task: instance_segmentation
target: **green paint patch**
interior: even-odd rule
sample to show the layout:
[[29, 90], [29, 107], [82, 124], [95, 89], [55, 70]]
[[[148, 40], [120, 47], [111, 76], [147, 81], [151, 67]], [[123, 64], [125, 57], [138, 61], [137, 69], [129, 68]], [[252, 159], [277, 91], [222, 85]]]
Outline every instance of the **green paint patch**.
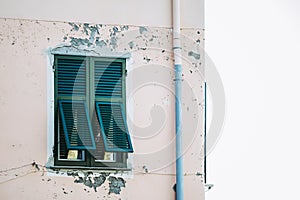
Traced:
[[109, 184], [109, 194], [113, 193], [118, 194], [120, 194], [121, 190], [122, 187], [126, 187], [125, 186], [126, 181], [123, 178], [119, 177], [118, 178], [116, 177], [111, 176], [108, 178]]
[[188, 56], [194, 57], [194, 59], [199, 60], [200, 58], [200, 54], [192, 51], [190, 51], [189, 53], [188, 51]]
[[139, 30], [140, 34], [144, 34], [143, 33], [148, 31], [149, 30], [145, 27], [141, 26], [140, 28], [139, 26]]
[[72, 30], [77, 31], [79, 30], [79, 26], [76, 24], [71, 22], [67, 23], [72, 27]]

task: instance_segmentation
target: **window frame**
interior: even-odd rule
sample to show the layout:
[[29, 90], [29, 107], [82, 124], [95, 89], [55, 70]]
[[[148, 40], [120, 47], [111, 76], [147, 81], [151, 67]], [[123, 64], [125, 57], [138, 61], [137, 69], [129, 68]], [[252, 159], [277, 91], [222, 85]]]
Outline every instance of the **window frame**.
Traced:
[[[87, 109], [89, 113], [91, 120], [95, 111], [95, 105], [96, 101], [118, 103], [122, 104], [124, 111], [125, 116], [126, 114], [126, 65], [127, 61], [126, 58], [99, 57], [94, 56], [78, 55], [69, 55], [53, 54], [54, 59], [53, 64], [54, 92], [53, 102], [54, 110], [54, 144], [53, 149], [54, 167], [62, 168], [66, 168], [70, 167], [79, 168], [119, 169], [125, 169], [129, 166], [127, 165], [128, 153], [126, 152], [115, 152], [116, 157], [115, 161], [97, 161], [91, 154], [89, 150], [85, 150], [85, 160], [63, 160], [59, 159], [59, 152], [58, 148], [59, 144], [59, 106], [58, 104], [59, 100], [75, 100], [84, 101], [87, 105]], [[86, 92], [85, 97], [77, 97], [71, 96], [59, 97], [58, 92], [58, 79], [57, 60], [61, 58], [66, 59], [70, 59], [85, 60], [86, 70], [86, 74], [85, 78], [86, 82]], [[108, 62], [117, 62], [122, 64], [122, 98], [112, 98], [102, 97], [104, 98], [95, 97], [95, 90], [94, 81], [95, 77], [94, 73], [94, 67], [95, 61]]]

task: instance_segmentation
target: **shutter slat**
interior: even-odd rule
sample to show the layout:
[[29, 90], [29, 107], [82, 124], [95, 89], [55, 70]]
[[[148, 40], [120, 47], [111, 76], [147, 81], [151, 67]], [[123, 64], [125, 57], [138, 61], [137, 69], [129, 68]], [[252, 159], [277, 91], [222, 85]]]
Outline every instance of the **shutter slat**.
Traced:
[[58, 95], [66, 95], [85, 96], [86, 94], [86, 64], [85, 60], [65, 59], [58, 59], [57, 62], [57, 66], [58, 72], [57, 70], [58, 80]]
[[107, 62], [95, 61], [94, 65], [95, 81], [94, 83], [95, 87], [95, 97], [99, 97], [122, 98], [122, 89], [123, 91], [122, 84], [123, 71], [122, 63]]
[[66, 144], [68, 149], [95, 149], [96, 147], [93, 134], [90, 120], [88, 115], [86, 106], [84, 102], [80, 101], [76, 101], [60, 100], [59, 103], [59, 110], [61, 118], [61, 123], [65, 137]]

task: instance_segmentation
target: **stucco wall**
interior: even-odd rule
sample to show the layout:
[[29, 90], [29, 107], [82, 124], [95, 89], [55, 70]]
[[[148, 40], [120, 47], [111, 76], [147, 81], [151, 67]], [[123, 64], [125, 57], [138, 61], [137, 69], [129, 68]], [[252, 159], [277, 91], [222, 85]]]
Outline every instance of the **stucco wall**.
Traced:
[[[28, 19], [67, 21], [97, 23], [114, 24], [118, 24], [151, 26], [170, 27], [172, 22], [171, 16], [172, 10], [172, 0], [128, 0], [124, 1], [116, 0], [92, 0], [80, 1], [82, 0], [64, 1], [54, 0], [50, 1], [28, 0], [24, 1], [10, 0], [2, 0], [0, 3], [0, 17]], [[182, 27], [191, 28], [204, 28], [204, 0], [183, 0], [181, 3], [181, 17]]]
[[[81, 199], [85, 198], [98, 199], [128, 199], [132, 200], [145, 199], [174, 199], [175, 194], [172, 188], [175, 182], [175, 158], [174, 99], [174, 76], [172, 50], [172, 33], [170, 28], [145, 27], [121, 25], [85, 24], [65, 22], [26, 20], [0, 19], [0, 47], [1, 53], [0, 70], [0, 149], [2, 153], [0, 175], [0, 199], [32, 199]], [[127, 84], [127, 117], [130, 131], [133, 140], [134, 152], [130, 157], [130, 163], [132, 170], [123, 174], [121, 172], [110, 174], [114, 177], [123, 177], [126, 183], [120, 194], [108, 194], [109, 188], [109, 181], [107, 181], [95, 191], [83, 184], [74, 182], [74, 177], [59, 172], [47, 171], [44, 167], [51, 159], [52, 118], [51, 111], [52, 102], [51, 65], [51, 49], [63, 49], [63, 47], [97, 53], [99, 56], [118, 53], [129, 53]], [[182, 41], [183, 49], [183, 114], [185, 199], [204, 199], [202, 170], [203, 98], [203, 66], [202, 61], [203, 29], [183, 29]], [[34, 161], [39, 164], [39, 171], [36, 166], [29, 165]]]

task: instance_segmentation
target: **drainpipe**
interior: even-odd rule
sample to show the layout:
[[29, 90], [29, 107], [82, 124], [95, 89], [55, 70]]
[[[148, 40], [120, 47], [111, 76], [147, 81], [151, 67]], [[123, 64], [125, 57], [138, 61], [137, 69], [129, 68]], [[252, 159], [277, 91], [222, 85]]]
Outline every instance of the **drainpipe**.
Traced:
[[207, 84], [205, 81], [204, 86], [204, 106], [205, 104], [204, 111], [204, 183], [207, 184]]
[[174, 57], [175, 79], [175, 98], [176, 132], [176, 200], [183, 200], [183, 171], [182, 148], [182, 107], [181, 103], [182, 89], [182, 68], [181, 51], [180, 28], [180, 0], [173, 0], [172, 10], [173, 12], [173, 51]]

